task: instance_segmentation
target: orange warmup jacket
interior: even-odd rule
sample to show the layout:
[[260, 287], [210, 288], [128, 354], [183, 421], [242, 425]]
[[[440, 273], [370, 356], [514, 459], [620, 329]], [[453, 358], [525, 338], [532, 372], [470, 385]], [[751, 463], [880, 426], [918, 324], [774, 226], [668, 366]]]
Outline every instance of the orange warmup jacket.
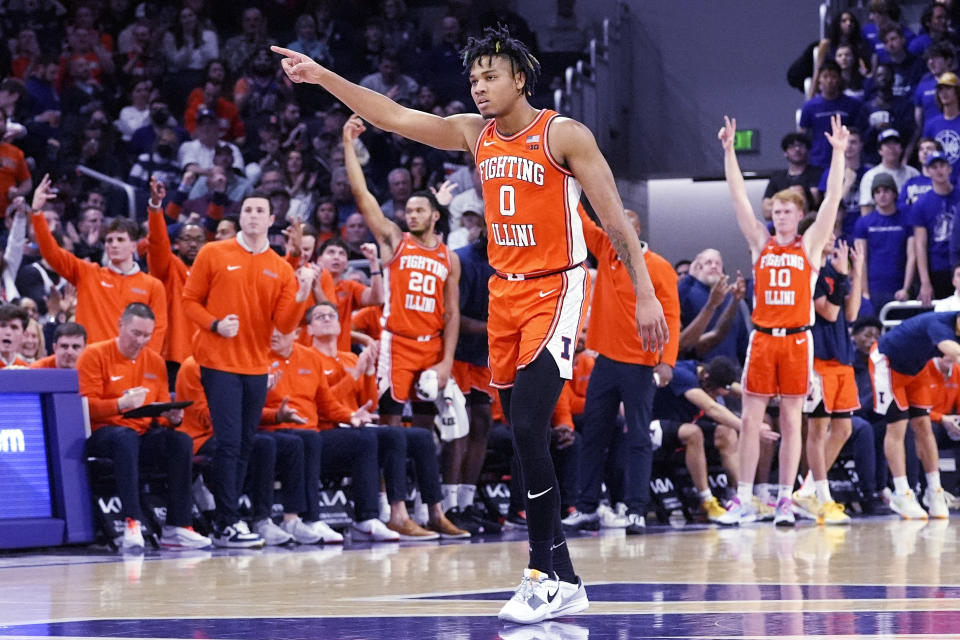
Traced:
[[158, 353], [162, 351], [167, 329], [167, 301], [163, 285], [157, 278], [137, 270], [129, 274], [123, 274], [110, 267], [106, 267], [82, 260], [57, 245], [42, 213], [33, 213], [32, 218], [36, 238], [42, 256], [56, 272], [75, 285], [77, 292], [77, 304], [76, 321], [86, 329], [89, 344], [117, 337], [119, 319], [125, 307], [132, 302], [145, 303], [153, 312], [157, 321], [148, 347]]
[[144, 404], [170, 401], [166, 365], [162, 357], [150, 348], [144, 348], [135, 360], [130, 360], [119, 352], [116, 339], [110, 339], [88, 345], [77, 361], [80, 394], [88, 399], [91, 427], [94, 431], [101, 427], [110, 425], [130, 428], [142, 435], [151, 427], [155, 418], [123, 418], [118, 408], [118, 401], [125, 390], [137, 387], [149, 388]]

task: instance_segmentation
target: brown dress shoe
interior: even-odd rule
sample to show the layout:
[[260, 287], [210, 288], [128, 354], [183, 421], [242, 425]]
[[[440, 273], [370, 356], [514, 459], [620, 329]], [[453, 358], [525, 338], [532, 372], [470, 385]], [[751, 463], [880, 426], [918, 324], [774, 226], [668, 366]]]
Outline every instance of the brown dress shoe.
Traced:
[[471, 534], [467, 531], [460, 528], [453, 524], [445, 515], [441, 515], [438, 521], [434, 523], [428, 523], [428, 528], [433, 531], [439, 534], [440, 539], [463, 539], [470, 538]]
[[401, 541], [421, 541], [436, 540], [441, 537], [439, 533], [425, 529], [408, 517], [402, 525], [397, 526], [392, 523], [387, 523], [386, 527], [397, 533]]

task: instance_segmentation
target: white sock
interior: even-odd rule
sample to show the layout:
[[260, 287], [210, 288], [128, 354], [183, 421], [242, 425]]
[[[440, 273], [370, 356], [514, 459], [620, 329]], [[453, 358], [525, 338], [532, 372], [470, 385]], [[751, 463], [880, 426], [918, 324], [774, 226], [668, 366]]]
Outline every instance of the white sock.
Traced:
[[793, 491], [791, 485], [778, 485], [778, 494], [777, 498], [778, 502], [784, 498], [792, 500], [792, 495]]
[[927, 483], [928, 491], [935, 492], [941, 488], [941, 483], [939, 470], [934, 472], [926, 473], [926, 479]]
[[473, 505], [477, 489], [476, 484], [459, 484], [457, 491], [457, 504], [460, 510], [462, 510]]
[[815, 492], [814, 480], [811, 471], [808, 471], [800, 487], [797, 491], [797, 495], [804, 497], [812, 496]]
[[893, 477], [894, 490], [896, 494], [901, 495], [906, 495], [909, 491], [909, 485], [906, 476], [900, 476], [898, 477]]
[[764, 503], [768, 502], [770, 494], [770, 483], [757, 483], [754, 487], [754, 494]]
[[815, 482], [815, 491], [817, 499], [822, 503], [826, 503], [832, 501], [828, 480], [819, 480]]
[[740, 482], [738, 485], [737, 495], [740, 502], [743, 506], [749, 506], [752, 504], [753, 492], [753, 485], [750, 483]]
[[442, 508], [445, 513], [452, 508], [456, 508], [458, 505], [458, 489], [459, 485], [453, 484], [441, 484], [442, 496]]
[[701, 503], [705, 502], [711, 498], [713, 493], [708, 489], [698, 492], [699, 500], [700, 498]]

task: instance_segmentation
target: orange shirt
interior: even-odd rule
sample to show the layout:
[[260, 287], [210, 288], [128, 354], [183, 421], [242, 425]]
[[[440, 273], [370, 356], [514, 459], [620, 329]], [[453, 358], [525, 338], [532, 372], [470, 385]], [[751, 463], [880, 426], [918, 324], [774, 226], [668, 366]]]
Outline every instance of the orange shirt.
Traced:
[[795, 328], [814, 324], [814, 309], [812, 301], [813, 288], [819, 271], [811, 265], [803, 247], [801, 237], [797, 236], [794, 241], [784, 246], [778, 245], [772, 236], [760, 254], [754, 266], [755, 287], [752, 319], [755, 325], [767, 328]]
[[[317, 350], [294, 343], [292, 353], [285, 359], [273, 352], [274, 360], [270, 368], [270, 373], [278, 376], [277, 383], [268, 393], [259, 428], [271, 431], [284, 428], [318, 429], [318, 420], [340, 423], [349, 423], [353, 412], [331, 392], [324, 369], [325, 364]], [[287, 423], [277, 423], [277, 411], [285, 397], [288, 407], [307, 420], [307, 424]]]
[[57, 368], [56, 361], [56, 355], [51, 355], [37, 360], [29, 365], [32, 369], [50, 368], [51, 369]]
[[680, 307], [676, 273], [670, 263], [643, 244], [644, 260], [658, 300], [661, 304], [670, 334], [668, 342], [661, 355], [644, 350], [635, 323], [636, 295], [629, 275], [605, 232], [584, 214], [582, 221], [587, 245], [598, 261], [597, 272], [586, 342], [587, 347], [615, 361], [652, 366], [661, 362], [673, 366], [677, 359], [680, 330]]
[[375, 305], [362, 308], [352, 313], [350, 330], [361, 332], [369, 336], [373, 339], [379, 341], [382, 331], [381, 323], [382, 315], [382, 305]]
[[181, 362], [191, 355], [190, 341], [197, 328], [195, 324], [189, 320], [183, 310], [182, 299], [184, 285], [189, 274], [189, 269], [183, 261], [173, 253], [162, 210], [148, 208], [149, 226], [147, 253], [147, 260], [150, 273], [162, 282], [165, 290], [167, 302], [167, 314], [169, 325], [162, 353], [167, 361]]
[[[351, 351], [340, 351], [335, 358], [316, 351], [320, 356], [328, 383], [334, 396], [338, 399], [352, 411], [356, 411], [362, 405], [369, 402], [371, 407], [375, 407], [378, 396], [375, 374], [364, 374], [359, 379], [355, 379], [346, 371], [347, 367], [352, 368], [356, 366], [359, 357]], [[330, 421], [321, 420], [319, 424], [320, 430], [333, 428], [337, 425]]]
[[143, 349], [135, 360], [130, 360], [120, 353], [116, 338], [90, 344], [83, 352], [77, 362], [80, 394], [88, 399], [91, 427], [93, 431], [107, 425], [122, 426], [133, 429], [142, 435], [150, 428], [154, 418], [124, 419], [118, 409], [118, 401], [125, 390], [137, 387], [149, 388], [144, 404], [155, 402], [170, 402], [170, 397], [165, 362], [158, 353], [148, 348]]
[[587, 354], [581, 352], [574, 355], [573, 372], [573, 378], [567, 382], [570, 388], [571, 395], [570, 400], [570, 410], [573, 415], [578, 415], [584, 412], [586, 394], [591, 373], [595, 363], [595, 359]]
[[941, 421], [944, 415], [954, 415], [960, 412], [960, 366], [955, 365], [951, 367], [949, 375], [944, 376], [936, 364], [936, 360], [932, 360], [927, 363], [925, 372], [921, 373], [921, 376], [927, 375], [929, 380], [936, 382], [931, 384], [935, 403], [930, 412], [930, 418], [934, 421]]
[[571, 402], [573, 394], [570, 380], [565, 381], [551, 418], [551, 426], [556, 427], [564, 425], [574, 428], [573, 415], [571, 408]]
[[0, 142], [0, 219], [4, 218], [6, 210], [10, 203], [8, 192], [10, 188], [18, 185], [30, 177], [30, 173], [23, 151], [11, 143]]
[[200, 449], [214, 434], [209, 408], [201, 380], [200, 367], [192, 356], [188, 356], [182, 363], [177, 375], [175, 390], [178, 401], [193, 401], [192, 405], [184, 409], [183, 422], [176, 428], [186, 433], [193, 439], [193, 451], [195, 455]]
[[335, 303], [337, 307], [341, 330], [338, 340], [338, 350], [349, 351], [351, 347], [351, 319], [353, 310], [362, 306], [362, 296], [367, 287], [361, 282], [341, 278], [334, 286], [334, 297], [329, 300]]
[[[183, 307], [186, 314], [198, 327], [193, 339], [193, 354], [200, 366], [245, 375], [266, 374], [272, 360], [269, 345], [274, 326], [284, 333], [290, 333], [297, 327], [309, 302], [296, 303], [298, 284], [292, 267], [281, 257], [269, 248], [258, 253], [251, 253], [239, 243], [238, 238], [208, 243], [199, 252], [183, 289]], [[213, 322], [230, 314], [239, 315], [239, 333], [229, 340], [209, 330]]]
[[488, 255], [490, 265], [499, 272], [532, 275], [563, 270], [585, 261], [587, 254], [579, 213], [581, 188], [571, 172], [559, 164], [550, 153], [548, 139], [551, 125], [559, 115], [555, 112], [544, 108], [529, 126], [509, 137], [502, 136], [496, 129], [496, 120], [491, 120], [482, 131], [477, 141], [474, 153], [482, 185], [485, 218], [488, 234]]
[[434, 337], [442, 334], [444, 327], [444, 288], [451, 266], [449, 251], [445, 245], [439, 242], [435, 247], [429, 248], [420, 244], [408, 233], [404, 233], [402, 239], [390, 261], [383, 264], [383, 277], [386, 289], [386, 298], [383, 309], [383, 327], [392, 333], [409, 338], [416, 338], [424, 336]]
[[13, 361], [9, 363], [5, 363], [1, 358], [0, 360], [0, 369], [13, 368], [30, 368], [30, 363], [26, 362], [19, 354], [14, 357]]
[[158, 353], [162, 351], [167, 329], [167, 300], [163, 284], [156, 278], [138, 270], [132, 273], [125, 275], [109, 267], [105, 267], [80, 259], [58, 246], [42, 213], [33, 213], [32, 220], [37, 241], [42, 256], [57, 273], [76, 286], [77, 292], [77, 304], [76, 321], [86, 329], [90, 343], [111, 339], [117, 337], [119, 320], [125, 307], [131, 303], [138, 302], [146, 304], [153, 312], [157, 321], [148, 347]]

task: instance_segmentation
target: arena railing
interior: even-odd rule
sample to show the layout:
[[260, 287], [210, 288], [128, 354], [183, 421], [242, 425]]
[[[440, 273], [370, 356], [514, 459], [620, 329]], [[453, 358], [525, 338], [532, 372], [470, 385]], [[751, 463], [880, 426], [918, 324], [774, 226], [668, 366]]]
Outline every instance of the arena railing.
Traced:
[[131, 220], [136, 220], [137, 215], [136, 206], [136, 200], [134, 188], [130, 185], [118, 179], [99, 172], [83, 165], [78, 165], [76, 168], [77, 173], [82, 174], [104, 183], [123, 190], [126, 194], [128, 203], [128, 215]]

